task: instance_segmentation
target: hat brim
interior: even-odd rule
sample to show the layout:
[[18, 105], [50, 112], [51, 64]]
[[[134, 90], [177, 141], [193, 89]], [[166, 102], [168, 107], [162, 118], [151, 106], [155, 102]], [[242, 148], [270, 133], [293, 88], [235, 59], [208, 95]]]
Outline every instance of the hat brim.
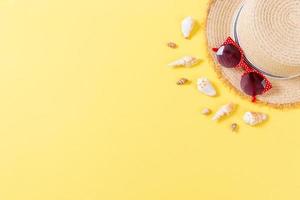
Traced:
[[[250, 99], [251, 97], [246, 96], [242, 91], [240, 87], [240, 82], [243, 71], [240, 69], [233, 69], [221, 67], [216, 60], [214, 53], [211, 49], [215, 47], [219, 47], [223, 43], [227, 37], [231, 35], [232, 20], [236, 12], [240, 6], [243, 0], [211, 0], [210, 5], [208, 12], [206, 28], [207, 40], [209, 50], [211, 57], [214, 62], [215, 69], [221, 79], [238, 93], [242, 96]], [[257, 96], [258, 101], [265, 104], [269, 105], [273, 107], [293, 107], [300, 104], [300, 77], [297, 78], [285, 80], [269, 79], [272, 84], [273, 88], [265, 94]]]

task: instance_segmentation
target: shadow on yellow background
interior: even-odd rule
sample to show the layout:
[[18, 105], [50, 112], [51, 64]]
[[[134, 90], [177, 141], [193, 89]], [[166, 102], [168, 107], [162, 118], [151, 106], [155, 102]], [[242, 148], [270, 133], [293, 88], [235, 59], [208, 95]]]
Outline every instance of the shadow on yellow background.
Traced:
[[[283, 200], [300, 198], [300, 158], [299, 109], [281, 111], [253, 104], [241, 99], [223, 85], [216, 75], [207, 59], [205, 34], [203, 25], [190, 40], [183, 39], [179, 31], [180, 20], [190, 14], [204, 25], [209, 0], [191, 0], [187, 1], [171, 0], [125, 0], [121, 1], [87, 0], [1, 0], [0, 7], [0, 117], [1, 121], [0, 132], [0, 200], [7, 200], [183, 200], [221, 200]], [[219, 90], [219, 97], [211, 98], [200, 94], [194, 84], [179, 88], [175, 83], [181, 77], [186, 77], [195, 82], [199, 76], [208, 76]], [[210, 117], [201, 116], [202, 107], [209, 107], [215, 110], [227, 101], [233, 101], [239, 105], [235, 114], [219, 123], [211, 122]], [[262, 111], [270, 114], [270, 120], [261, 127], [252, 128], [243, 124], [241, 117], [247, 110]], [[166, 63], [186, 54], [198, 56], [204, 60], [199, 66], [189, 69], [171, 69], [166, 67]], [[239, 134], [232, 133], [229, 127], [232, 122], [240, 124]], [[167, 41], [174, 41], [180, 45], [175, 51], [166, 47]]]

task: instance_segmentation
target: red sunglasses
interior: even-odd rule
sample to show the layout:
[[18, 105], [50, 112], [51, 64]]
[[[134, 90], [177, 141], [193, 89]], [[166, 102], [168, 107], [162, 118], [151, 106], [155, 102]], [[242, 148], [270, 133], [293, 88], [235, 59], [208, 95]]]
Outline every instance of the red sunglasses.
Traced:
[[232, 38], [228, 37], [224, 43], [218, 48], [214, 48], [212, 49], [216, 54], [217, 59], [220, 64], [224, 67], [229, 68], [242, 67], [245, 71], [241, 78], [240, 84], [241, 88], [247, 95], [252, 96], [252, 102], [256, 102], [256, 96], [262, 94], [266, 92], [272, 88], [272, 86], [268, 79], [258, 71], [254, 69], [246, 62], [243, 51], [239, 45], [235, 42], [234, 42]]

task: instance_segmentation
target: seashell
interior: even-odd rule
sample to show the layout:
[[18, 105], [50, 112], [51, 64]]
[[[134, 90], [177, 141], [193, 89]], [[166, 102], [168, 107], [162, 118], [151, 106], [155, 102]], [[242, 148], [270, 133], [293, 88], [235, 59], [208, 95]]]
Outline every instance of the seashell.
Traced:
[[236, 123], [232, 123], [230, 127], [231, 127], [231, 131], [233, 132], [237, 132], [238, 130], [238, 124]]
[[197, 87], [200, 92], [209, 96], [216, 96], [216, 91], [215, 89], [207, 78], [203, 77], [201, 78], [199, 78], [197, 82]]
[[203, 116], [204, 115], [208, 115], [211, 114], [211, 110], [208, 108], [204, 108], [202, 111]]
[[183, 20], [181, 24], [181, 31], [184, 37], [184, 38], [188, 39], [186, 38], [189, 38], [195, 26], [195, 20], [190, 16], [189, 16], [184, 19]]
[[167, 45], [169, 48], [173, 48], [174, 49], [178, 47], [178, 45], [176, 43], [172, 42], [168, 42]]
[[254, 126], [261, 123], [266, 120], [268, 119], [266, 118], [268, 118], [266, 114], [257, 112], [246, 112], [243, 117], [244, 122], [249, 125], [252, 126]]
[[199, 61], [200, 60], [192, 56], [185, 56], [175, 61], [168, 64], [168, 66], [173, 67], [179, 67], [181, 66], [186, 67], [190, 67], [198, 63]]
[[231, 103], [230, 103], [228, 104], [227, 104], [221, 107], [217, 112], [212, 119], [214, 121], [216, 121], [224, 117], [225, 116], [230, 115], [228, 114], [232, 113], [235, 108], [235, 104]]
[[183, 85], [189, 82], [189, 80], [185, 78], [181, 78], [181, 79], [177, 81], [177, 85]]

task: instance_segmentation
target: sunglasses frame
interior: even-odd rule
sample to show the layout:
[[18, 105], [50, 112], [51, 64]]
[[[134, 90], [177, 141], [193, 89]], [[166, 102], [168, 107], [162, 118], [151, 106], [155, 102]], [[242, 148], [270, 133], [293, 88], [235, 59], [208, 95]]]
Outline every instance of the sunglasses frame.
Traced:
[[[241, 58], [238, 64], [237, 65], [232, 67], [232, 68], [236, 68], [240, 67], [244, 69], [245, 72], [243, 73], [241, 77], [242, 77], [250, 73], [255, 73], [260, 76], [262, 77], [265, 82], [264, 90], [263, 90], [262, 94], [266, 93], [268, 91], [272, 88], [272, 85], [268, 79], [262, 74], [258, 71], [254, 69], [248, 64], [247, 64], [244, 53], [240, 46], [230, 37], [228, 37], [222, 45], [218, 48], [212, 48], [213, 51], [216, 52], [223, 46], [229, 45], [233, 45], [234, 47], [238, 49], [241, 55]], [[256, 96], [258, 95], [253, 95], [252, 98], [252, 102], [255, 102], [256, 100]]]

